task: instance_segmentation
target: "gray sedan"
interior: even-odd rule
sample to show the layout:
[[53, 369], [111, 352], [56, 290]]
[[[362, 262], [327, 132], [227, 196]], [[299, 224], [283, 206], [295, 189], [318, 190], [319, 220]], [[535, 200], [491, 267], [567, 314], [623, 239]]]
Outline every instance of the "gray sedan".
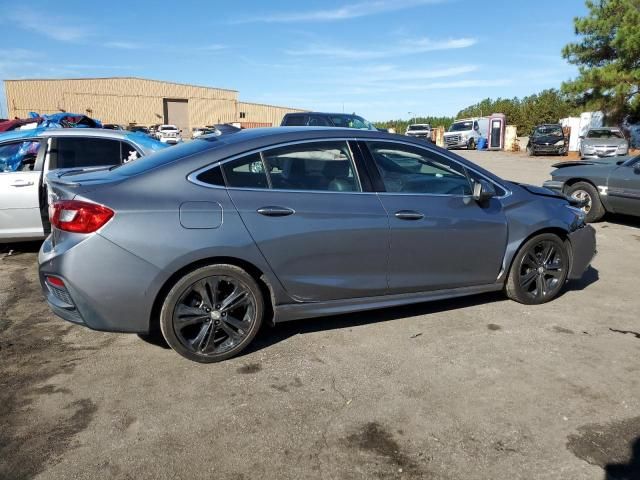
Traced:
[[39, 253], [39, 273], [44, 294], [52, 310], [64, 319], [98, 330], [145, 333], [159, 329], [173, 350], [194, 361], [215, 362], [237, 355], [251, 342], [263, 322], [272, 323], [503, 290], [510, 299], [527, 304], [545, 303], [558, 295], [567, 280], [581, 277], [595, 253], [595, 230], [584, 223], [584, 214], [565, 198], [546, 189], [508, 182], [450, 152], [422, 141], [374, 131], [307, 127], [245, 130], [227, 137], [204, 137], [113, 169], [60, 177], [48, 176], [56, 198], [51, 210], [52, 231]]
[[593, 128], [588, 130], [587, 135], [581, 138], [580, 151], [580, 155], [582, 159], [590, 158], [595, 159], [603, 157], [609, 157], [624, 156], [628, 154], [629, 146], [628, 142], [624, 137], [619, 128]]
[[573, 161], [554, 164], [555, 170], [551, 172], [552, 179], [544, 183], [544, 187], [569, 196], [584, 203], [583, 209], [588, 222], [594, 222], [600, 220], [606, 212], [616, 213], [640, 216], [640, 157], [631, 158], [627, 157], [621, 158], [616, 157], [593, 160]]

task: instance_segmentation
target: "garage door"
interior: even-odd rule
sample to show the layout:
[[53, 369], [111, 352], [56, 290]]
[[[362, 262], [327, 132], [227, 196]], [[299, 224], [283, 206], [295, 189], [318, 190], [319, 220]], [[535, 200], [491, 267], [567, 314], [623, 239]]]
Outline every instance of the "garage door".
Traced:
[[187, 136], [190, 135], [188, 104], [188, 100], [164, 99], [164, 111], [165, 123], [175, 125], [182, 130], [183, 136]]

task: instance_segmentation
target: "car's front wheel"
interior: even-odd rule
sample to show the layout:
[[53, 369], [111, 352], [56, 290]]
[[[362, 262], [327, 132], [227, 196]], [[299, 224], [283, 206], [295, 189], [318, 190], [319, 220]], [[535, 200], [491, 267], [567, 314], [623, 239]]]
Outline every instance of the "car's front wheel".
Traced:
[[528, 156], [534, 156], [537, 154], [531, 145], [528, 145], [526, 149]]
[[472, 138], [470, 139], [469, 139], [467, 148], [469, 149], [467, 150], [475, 150], [476, 146], [475, 140], [476, 139]]
[[584, 203], [582, 209], [585, 213], [585, 221], [589, 222], [595, 222], [601, 219], [605, 213], [605, 209], [601, 201], [598, 193], [596, 189], [592, 184], [585, 182], [577, 182], [569, 187], [566, 191], [567, 195]]
[[245, 271], [235, 265], [209, 265], [190, 272], [180, 278], [166, 296], [160, 314], [160, 323], [162, 334], [169, 345], [178, 353], [188, 359], [204, 363], [216, 362], [230, 358], [238, 354], [253, 340], [261, 325], [264, 312], [264, 300], [260, 289], [255, 280]]
[[508, 297], [520, 303], [533, 305], [545, 303], [556, 297], [560, 292], [567, 278], [569, 265], [569, 256], [567, 248], [563, 240], [555, 234], [548, 233], [538, 235], [527, 241], [520, 249], [513, 261], [506, 284], [505, 290]]

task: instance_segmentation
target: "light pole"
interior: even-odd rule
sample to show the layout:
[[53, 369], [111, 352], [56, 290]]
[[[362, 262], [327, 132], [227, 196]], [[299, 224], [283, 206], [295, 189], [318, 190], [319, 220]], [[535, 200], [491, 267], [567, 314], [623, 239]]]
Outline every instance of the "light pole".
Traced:
[[415, 117], [414, 119], [415, 113], [413, 112], [408, 112], [409, 115], [411, 119], [412, 123], [415, 123]]

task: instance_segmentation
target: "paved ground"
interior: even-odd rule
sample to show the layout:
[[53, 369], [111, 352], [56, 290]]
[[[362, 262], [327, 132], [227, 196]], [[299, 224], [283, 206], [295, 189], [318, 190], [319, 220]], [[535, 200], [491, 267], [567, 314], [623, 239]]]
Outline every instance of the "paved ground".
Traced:
[[[205, 478], [210, 479], [348, 479], [397, 478], [459, 479], [604, 479], [604, 468], [619, 463], [622, 470], [640, 462], [640, 344], [638, 270], [640, 263], [640, 220], [614, 218], [597, 225], [600, 252], [583, 281], [570, 284], [565, 294], [550, 304], [532, 308], [508, 301], [498, 294], [294, 323], [263, 332], [251, 353], [221, 364], [203, 365], [188, 362], [162, 346], [130, 336], [94, 332], [59, 321], [47, 311], [37, 287], [35, 271], [37, 245], [13, 245], [10, 257], [3, 247], [0, 260], [0, 478], [77, 479]], [[555, 159], [537, 159], [503, 154], [462, 153], [505, 177], [540, 184]]]

